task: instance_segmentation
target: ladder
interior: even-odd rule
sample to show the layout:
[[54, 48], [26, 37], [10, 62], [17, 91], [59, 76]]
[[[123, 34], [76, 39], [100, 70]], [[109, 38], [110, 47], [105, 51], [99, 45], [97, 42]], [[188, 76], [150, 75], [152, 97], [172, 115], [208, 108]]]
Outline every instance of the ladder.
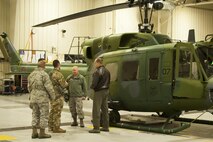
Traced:
[[[78, 61], [76, 62], [80, 62], [80, 58], [81, 60], [80, 56], [82, 55], [80, 55], [82, 51], [81, 45], [86, 39], [90, 39], [90, 37], [88, 36], [74, 36], [71, 42], [70, 47], [68, 53], [68, 55], [67, 55], [70, 61], [71, 60], [73, 62]], [[74, 57], [70, 55], [74, 55], [72, 54], [71, 53], [71, 49], [73, 48], [77, 48], [77, 55], [75, 54], [77, 56], [74, 56], [75, 57], [77, 57], [73, 59], [73, 58]], [[76, 43], [77, 43], [77, 45], [73, 45]]]

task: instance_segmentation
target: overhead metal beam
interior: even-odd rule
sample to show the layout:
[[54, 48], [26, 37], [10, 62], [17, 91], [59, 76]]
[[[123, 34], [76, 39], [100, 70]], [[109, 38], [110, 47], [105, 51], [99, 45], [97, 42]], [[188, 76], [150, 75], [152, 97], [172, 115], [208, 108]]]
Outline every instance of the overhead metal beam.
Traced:
[[204, 2], [194, 3], [184, 4], [184, 6], [189, 7], [193, 7], [194, 8], [208, 10], [213, 11], [213, 1], [208, 1]]

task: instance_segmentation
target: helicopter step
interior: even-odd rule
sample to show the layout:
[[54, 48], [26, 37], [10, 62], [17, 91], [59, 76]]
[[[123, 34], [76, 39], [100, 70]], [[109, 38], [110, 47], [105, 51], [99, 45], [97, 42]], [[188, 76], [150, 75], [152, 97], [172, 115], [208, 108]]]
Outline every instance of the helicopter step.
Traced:
[[[153, 123], [147, 123], [147, 119], [146, 122], [146, 124], [142, 123], [126, 121], [122, 121], [118, 123], [111, 123], [110, 126], [115, 127], [129, 129], [143, 131], [155, 132], [156, 133], [169, 134], [176, 133], [185, 129], [189, 128], [191, 125], [190, 123], [182, 122], [184, 123], [174, 122], [169, 119], [162, 121], [163, 120], [159, 121], [153, 120], [153, 118], [151, 119], [155, 122]], [[149, 121], [151, 122], [151, 120]]]
[[174, 120], [178, 121], [187, 122], [191, 122], [201, 124], [213, 125], [213, 121], [209, 120], [204, 120], [198, 119], [194, 121], [194, 119], [190, 118], [177, 118]]
[[206, 112], [208, 112], [212, 114], [213, 116], [213, 109], [211, 109]]
[[[142, 124], [153, 124], [164, 123], [167, 119], [168, 118], [157, 117], [144, 115], [128, 114], [126, 115], [122, 115], [121, 117], [121, 121], [129, 121]], [[170, 123], [175, 119], [170, 119], [169, 122]]]
[[192, 125], [189, 123], [184, 123], [186, 122], [181, 123], [173, 121], [174, 119], [170, 117], [168, 118], [164, 118], [156, 116], [141, 115], [133, 114], [122, 114], [121, 117], [117, 110], [112, 110], [109, 115], [110, 117], [110, 126], [121, 128], [131, 129], [135, 130], [148, 131], [158, 133], [169, 134], [178, 132], [190, 127]]

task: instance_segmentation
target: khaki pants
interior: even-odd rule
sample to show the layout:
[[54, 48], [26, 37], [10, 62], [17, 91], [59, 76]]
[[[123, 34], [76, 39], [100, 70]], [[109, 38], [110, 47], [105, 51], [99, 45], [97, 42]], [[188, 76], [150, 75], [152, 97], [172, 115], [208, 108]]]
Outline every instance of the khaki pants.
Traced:
[[109, 127], [109, 122], [108, 105], [108, 100], [109, 90], [107, 89], [103, 90], [101, 90], [94, 93], [93, 106], [92, 114], [93, 120], [93, 125], [94, 129], [99, 129], [100, 125], [100, 120], [101, 114], [102, 112], [103, 128], [104, 128], [108, 129]]

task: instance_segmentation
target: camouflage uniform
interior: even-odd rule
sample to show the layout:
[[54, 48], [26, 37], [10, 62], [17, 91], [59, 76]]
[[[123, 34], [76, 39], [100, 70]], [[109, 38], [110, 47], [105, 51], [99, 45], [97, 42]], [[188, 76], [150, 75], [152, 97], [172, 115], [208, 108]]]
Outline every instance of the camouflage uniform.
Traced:
[[28, 87], [30, 94], [30, 106], [32, 109], [32, 126], [35, 127], [39, 128], [44, 129], [46, 128], [48, 124], [49, 108], [49, 100], [54, 100], [55, 96], [55, 95], [51, 80], [49, 79], [49, 75], [45, 72], [43, 68], [36, 68], [28, 77]]
[[68, 86], [68, 84], [65, 80], [63, 75], [62, 74], [59, 69], [55, 68], [49, 73], [51, 81], [52, 81], [53, 87], [56, 95], [56, 99], [52, 101], [51, 102], [51, 107], [49, 119], [48, 124], [49, 129], [52, 130], [56, 130], [60, 128], [61, 117], [61, 113], [63, 108], [64, 99], [62, 90]]
[[[76, 121], [77, 115], [80, 120], [84, 119], [83, 105], [82, 98], [82, 97], [86, 97], [86, 81], [84, 77], [80, 74], [76, 75], [78, 76], [71, 75], [66, 78], [68, 79], [66, 79], [69, 85], [68, 89], [69, 97], [69, 106], [71, 114], [74, 120], [75, 121]], [[75, 126], [74, 124], [73, 126]]]

